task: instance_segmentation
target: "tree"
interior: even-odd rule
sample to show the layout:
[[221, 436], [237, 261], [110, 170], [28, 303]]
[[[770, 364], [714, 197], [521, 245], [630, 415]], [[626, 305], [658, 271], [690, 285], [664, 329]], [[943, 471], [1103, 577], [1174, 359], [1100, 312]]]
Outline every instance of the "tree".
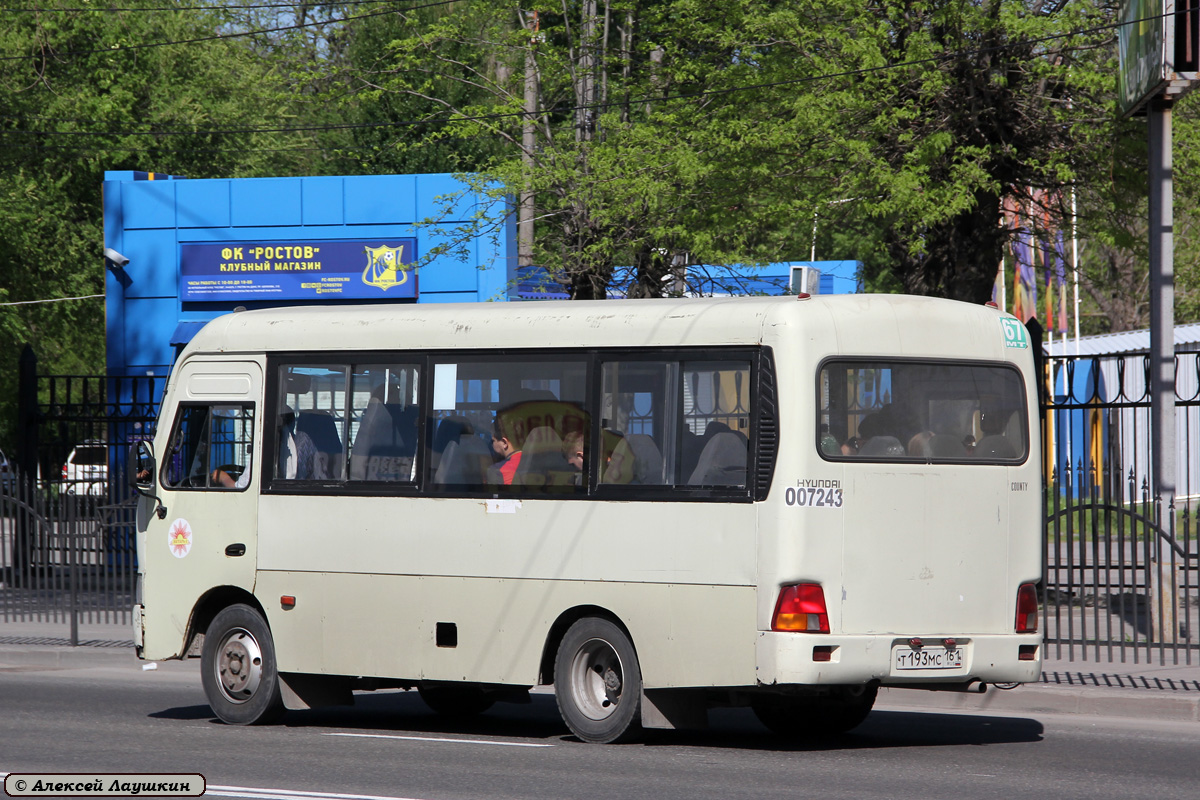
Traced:
[[[743, 1], [716, 5], [685, 0], [658, 2], [585, 0], [557, 5], [535, 3], [518, 13], [491, 5], [465, 3], [406, 22], [360, 83], [372, 87], [369, 101], [406, 97], [405, 111], [424, 121], [424, 130], [398, 150], [488, 139], [501, 145], [477, 161], [492, 195], [531, 195], [538, 223], [533, 260], [551, 270], [576, 298], [602, 297], [611, 281], [629, 284], [634, 294], [661, 294], [665, 277], [687, 264], [757, 262], [778, 258], [796, 247], [789, 234], [798, 211], [809, 217], [812, 202], [784, 195], [770, 185], [775, 178], [814, 174], [796, 148], [829, 137], [836, 118], [834, 97], [766, 89], [741, 93], [748, 85], [796, 77], [800, 51], [771, 41], [770, 25], [795, 28], [800, 20], [795, 10], [778, 11], [767, 3]], [[799, 111], [810, 130], [799, 140], [781, 122]]]
[[[100, 188], [105, 170], [145, 170], [197, 177], [288, 173], [306, 158], [291, 136], [289, 149], [278, 133], [246, 130], [274, 126], [290, 116], [290, 96], [280, 76], [241, 39], [161, 45], [212, 36], [228, 21], [218, 11], [78, 10], [79, 4], [60, 0], [27, 12], [10, 12], [0, 33], [0, 210], [7, 222], [0, 236], [0, 303], [23, 303], [0, 307], [0, 441], [11, 447], [15, 414], [16, 360], [23, 344], [33, 344], [43, 372], [96, 374], [104, 371], [104, 311], [102, 298], [64, 299], [104, 294], [103, 236]], [[161, 2], [122, 2], [124, 7], [162, 8]], [[263, 108], [276, 112], [264, 119]]]

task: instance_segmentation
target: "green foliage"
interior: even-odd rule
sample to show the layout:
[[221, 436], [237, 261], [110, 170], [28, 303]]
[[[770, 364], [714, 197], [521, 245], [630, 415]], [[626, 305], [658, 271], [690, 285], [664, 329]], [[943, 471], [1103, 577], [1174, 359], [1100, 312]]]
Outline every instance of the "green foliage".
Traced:
[[[237, 39], [198, 44], [143, 47], [148, 44], [209, 37], [226, 22], [219, 13], [96, 10], [8, 13], [0, 33], [0, 211], [6, 224], [0, 234], [0, 303], [58, 300], [0, 307], [0, 443], [11, 450], [14, 435], [16, 362], [23, 344], [33, 345], [43, 372], [96, 374], [104, 372], [104, 298], [64, 299], [105, 293], [101, 186], [104, 170], [143, 170], [199, 177], [286, 174], [308, 166], [293, 136], [285, 143], [278, 133], [221, 133], [216, 131], [295, 122], [290, 93], [270, 62], [257, 57], [247, 42]], [[52, 8], [77, 8], [84, 4], [62, 1], [40, 4]], [[161, 1], [120, 4], [161, 8]]]
[[[643, 296], [683, 290], [686, 267], [807, 259], [859, 259], [867, 289], [986, 300], [1009, 234], [997, 222], [1005, 198], [1050, 198], [1050, 213], [1066, 229], [1072, 190], [1078, 207], [1084, 304], [1094, 331], [1143, 325], [1145, 314], [1145, 123], [1115, 117], [1113, 8], [1104, 0], [1070, 3], [1050, 14], [1028, 0], [875, 0], [857, 5], [818, 0], [533, 0], [521, 8], [477, 0], [441, 4], [280, 4], [226, 0], [207, 9], [161, 11], [162, 0], [130, 0], [114, 11], [68, 0], [46, 0], [47, 11], [8, 14], [0, 36], [0, 213], [0, 302], [57, 299], [104, 293], [100, 184], [105, 170], [161, 171], [190, 177], [429, 172], [469, 173], [481, 214], [467, 229], [445, 234], [440, 252], [452, 252], [463, 237], [492, 230], [526, 195], [536, 218], [530, 259], [547, 267], [575, 298], [600, 297], [614, 280]], [[11, 445], [15, 366], [21, 344], [34, 344], [46, 372], [103, 370], [103, 301], [90, 299], [0, 307], [0, 444]], [[1200, 106], [1189, 97], [1176, 111], [1177, 319], [1200, 319], [1200, 239], [1189, 234], [1200, 220]]]

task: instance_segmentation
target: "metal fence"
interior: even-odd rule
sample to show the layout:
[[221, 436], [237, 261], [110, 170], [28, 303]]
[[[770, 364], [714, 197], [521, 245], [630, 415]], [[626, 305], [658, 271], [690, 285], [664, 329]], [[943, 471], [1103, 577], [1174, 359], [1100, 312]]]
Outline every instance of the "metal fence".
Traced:
[[1046, 480], [1045, 565], [1042, 596], [1047, 648], [1053, 656], [1070, 659], [1191, 664], [1197, 655], [1200, 549], [1197, 542], [1196, 505], [1200, 494], [1200, 379], [1200, 352], [1176, 352], [1175, 405], [1178, 475], [1173, 503], [1151, 493], [1155, 484], [1150, 449], [1150, 363], [1147, 354], [1045, 358], [1041, 408]]
[[133, 500], [114, 501], [99, 492], [95, 481], [38, 481], [18, 469], [0, 493], [0, 622], [44, 622], [68, 625], [71, 644], [79, 644], [79, 625], [129, 623], [136, 577]]
[[164, 377], [66, 376], [38, 375], [31, 350], [21, 355], [18, 417], [20, 438], [16, 452], [17, 468], [0, 481], [0, 623], [59, 623], [69, 628], [69, 642], [78, 645], [80, 625], [130, 623], [136, 579], [135, 498], [121, 477], [131, 442], [152, 436]]

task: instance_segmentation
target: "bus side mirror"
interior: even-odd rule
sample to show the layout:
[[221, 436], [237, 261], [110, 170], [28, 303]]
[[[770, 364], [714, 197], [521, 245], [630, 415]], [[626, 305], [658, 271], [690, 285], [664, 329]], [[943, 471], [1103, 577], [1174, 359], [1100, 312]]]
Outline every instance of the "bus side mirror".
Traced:
[[166, 510], [159, 499], [155, 490], [156, 472], [156, 463], [150, 443], [145, 441], [137, 441], [131, 448], [127, 462], [128, 482], [131, 487], [138, 495], [155, 500], [156, 506], [156, 513], [160, 519], [165, 518]]

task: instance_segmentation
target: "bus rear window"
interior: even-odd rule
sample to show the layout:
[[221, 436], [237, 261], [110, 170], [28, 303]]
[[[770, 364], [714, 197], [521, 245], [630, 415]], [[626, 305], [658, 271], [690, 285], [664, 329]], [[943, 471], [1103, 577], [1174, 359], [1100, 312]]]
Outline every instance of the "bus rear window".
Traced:
[[825, 362], [819, 376], [818, 448], [823, 457], [832, 460], [847, 459], [885, 461], [1023, 463], [1028, 453], [1028, 424], [1023, 380], [1016, 369], [1007, 365], [917, 361], [836, 361]]

